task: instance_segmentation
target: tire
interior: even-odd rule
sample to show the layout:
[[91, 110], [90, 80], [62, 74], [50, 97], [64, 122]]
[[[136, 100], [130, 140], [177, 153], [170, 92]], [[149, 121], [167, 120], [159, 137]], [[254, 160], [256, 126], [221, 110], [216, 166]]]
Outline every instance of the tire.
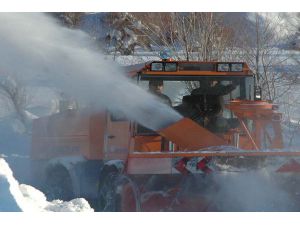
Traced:
[[46, 178], [44, 190], [47, 200], [51, 201], [57, 199], [63, 200], [64, 201], [68, 201], [74, 198], [74, 194], [71, 176], [70, 175], [68, 171], [62, 166], [56, 166], [49, 169], [48, 168], [48, 172], [46, 174]]
[[137, 186], [128, 176], [120, 174], [117, 172], [109, 172], [105, 177], [99, 188], [98, 195], [98, 210], [101, 211], [115, 212], [134, 211], [141, 211], [140, 198], [139, 190]]

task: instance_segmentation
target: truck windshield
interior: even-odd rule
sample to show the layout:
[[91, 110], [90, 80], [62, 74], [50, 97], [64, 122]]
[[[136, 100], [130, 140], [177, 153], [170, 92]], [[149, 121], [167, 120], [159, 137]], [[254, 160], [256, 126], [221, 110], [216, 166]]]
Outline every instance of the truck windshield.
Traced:
[[[231, 85], [235, 85], [234, 89], [228, 93], [224, 95], [222, 95], [225, 103], [233, 99], [244, 99], [253, 100], [253, 87], [254, 89], [253, 77], [206, 77], [203, 77], [192, 80], [189, 79], [185, 80], [180, 80], [160, 79], [163, 86], [161, 89], [162, 93], [170, 98], [172, 106], [176, 106], [182, 103], [183, 96], [190, 95], [195, 89], [199, 89], [203, 88], [202, 93], [207, 90], [209, 92], [210, 87], [215, 86], [214, 90], [218, 89], [217, 87], [227, 86]], [[149, 81], [157, 80], [152, 77], [150, 78], [146, 76], [145, 77], [141, 76], [138, 83], [143, 89], [149, 91]], [[212, 94], [219, 94], [217, 93], [209, 93]]]
[[[182, 116], [191, 118], [206, 128], [206, 118], [212, 118], [221, 117], [229, 119], [233, 119], [235, 117], [231, 111], [228, 110], [223, 106], [231, 100], [235, 99], [248, 100], [253, 100], [254, 85], [254, 81], [253, 77], [236, 77], [198, 77], [193, 79], [179, 80], [172, 80], [169, 78], [159, 79], [157, 77], [146, 77], [141, 76], [138, 83], [142, 88], [157, 96], [163, 102], [169, 105], [179, 112]], [[143, 135], [149, 135], [153, 133], [139, 125], [137, 128], [137, 133]], [[209, 129], [214, 132], [213, 128]]]

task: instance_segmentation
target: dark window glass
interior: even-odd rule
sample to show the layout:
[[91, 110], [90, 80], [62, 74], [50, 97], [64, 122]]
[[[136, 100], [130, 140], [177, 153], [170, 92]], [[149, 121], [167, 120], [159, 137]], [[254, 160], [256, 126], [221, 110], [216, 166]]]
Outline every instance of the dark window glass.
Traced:
[[215, 69], [214, 70], [214, 65], [212, 64], [205, 64], [189, 63], [183, 63], [179, 65], [179, 70], [182, 71], [214, 71]]
[[177, 71], [177, 63], [166, 63], [165, 66], [165, 71], [169, 72], [173, 71]]

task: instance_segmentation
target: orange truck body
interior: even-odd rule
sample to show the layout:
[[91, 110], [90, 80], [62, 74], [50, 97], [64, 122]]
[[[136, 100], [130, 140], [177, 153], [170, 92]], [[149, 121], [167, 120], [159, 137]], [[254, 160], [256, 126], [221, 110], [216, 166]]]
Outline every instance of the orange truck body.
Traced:
[[[114, 160], [120, 160], [124, 162], [124, 173], [128, 175], [163, 174], [178, 174], [179, 172], [174, 166], [173, 159], [178, 158], [256, 156], [300, 156], [300, 152], [290, 152], [282, 150], [283, 146], [281, 126], [280, 127], [281, 114], [274, 110], [274, 104], [260, 100], [232, 100], [224, 106], [233, 113], [240, 123], [237, 128], [222, 134], [215, 134], [188, 118], [184, 118], [169, 126], [159, 130], [151, 135], [136, 135], [136, 128], [137, 124], [133, 121], [114, 121], [108, 111], [99, 112], [95, 114], [77, 110], [71, 110], [46, 117], [37, 119], [33, 122], [32, 145], [31, 159], [36, 160], [48, 161], [56, 158], [80, 156], [89, 161], [99, 161], [108, 162]], [[222, 72], [207, 70], [198, 71], [194, 68], [190, 70], [180, 70], [180, 67], [206, 65], [210, 68], [216, 68], [218, 62], [194, 62], [176, 61], [178, 70], [169, 72], [152, 71], [149, 63], [134, 71], [129, 71], [130, 76], [145, 74], [152, 77], [167, 76], [181, 77], [188, 76], [249, 76], [253, 76], [247, 64], [243, 62], [243, 70], [239, 72]], [[217, 146], [232, 146], [225, 151]], [[253, 122], [251, 129], [246, 123], [247, 119]], [[266, 140], [268, 151], [263, 151]], [[234, 138], [238, 135], [238, 141]]]
[[[129, 172], [134, 171], [131, 160], [144, 158], [151, 161], [155, 158], [171, 159], [175, 157], [193, 157], [216, 156], [237, 156], [296, 155], [300, 155], [298, 152], [290, 152], [282, 150], [283, 144], [279, 118], [280, 115], [272, 110], [272, 104], [262, 101], [258, 104], [253, 104], [253, 102], [241, 101], [232, 101], [231, 104], [226, 106], [234, 112], [242, 124], [245, 118], [251, 118], [257, 128], [250, 132], [244, 123], [239, 129], [244, 131], [239, 140], [239, 145], [240, 151], [228, 151], [224, 152], [214, 148], [218, 146], [234, 146], [233, 139], [234, 131], [221, 135], [217, 135], [200, 126], [195, 122], [188, 118], [184, 118], [168, 127], [158, 131], [156, 135], [150, 136], [133, 136], [134, 123], [129, 121], [111, 121], [109, 114], [105, 112], [93, 115], [86, 114], [72, 111], [50, 116], [45, 118], [40, 118], [34, 121], [33, 126], [32, 159], [49, 159], [59, 157], [83, 155], [87, 160], [111, 160], [118, 159], [127, 161], [131, 169]], [[266, 152], [262, 151], [261, 138], [261, 134], [267, 135], [265, 128], [268, 123], [273, 127], [273, 137], [268, 137], [270, 143], [269, 148], [275, 150]], [[161, 150], [163, 137], [168, 142], [166, 149]], [[150, 167], [148, 173], [152, 172]], [[155, 174], [157, 170], [152, 171]], [[168, 166], [172, 165], [167, 162]]]

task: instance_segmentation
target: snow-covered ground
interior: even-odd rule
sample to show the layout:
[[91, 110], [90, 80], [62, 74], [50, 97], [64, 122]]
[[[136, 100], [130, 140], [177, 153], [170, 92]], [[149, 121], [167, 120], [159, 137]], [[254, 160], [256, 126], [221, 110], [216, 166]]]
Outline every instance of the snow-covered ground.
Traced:
[[68, 202], [64, 202], [60, 200], [56, 200], [49, 202], [47, 201], [45, 196], [42, 192], [31, 186], [25, 184], [21, 184], [14, 178], [13, 173], [10, 168], [6, 161], [0, 157], [0, 212], [17, 212], [21, 211], [28, 212], [67, 212], [92, 212], [94, 211], [86, 200], [81, 198], [74, 199]]

